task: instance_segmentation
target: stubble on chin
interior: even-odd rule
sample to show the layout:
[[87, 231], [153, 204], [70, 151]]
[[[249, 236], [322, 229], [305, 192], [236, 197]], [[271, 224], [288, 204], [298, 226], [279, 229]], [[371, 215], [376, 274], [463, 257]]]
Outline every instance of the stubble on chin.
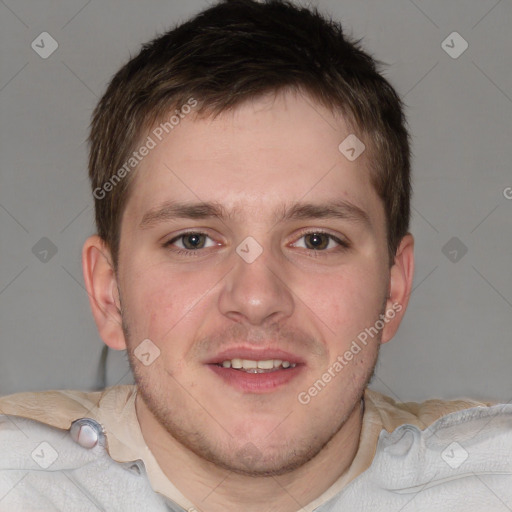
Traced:
[[246, 442], [238, 447], [236, 442], [209, 411], [205, 410], [208, 420], [218, 422], [214, 429], [226, 433], [226, 442], [221, 442], [211, 438], [208, 431], [200, 422], [196, 426], [184, 417], [180, 405], [175, 410], [168, 402], [165, 391], [161, 386], [148, 380], [139, 369], [139, 365], [130, 357], [137, 388], [138, 414], [142, 411], [151, 415], [150, 421], [156, 428], [158, 439], [153, 439], [154, 446], [166, 445], [165, 436], [170, 436], [172, 445], [176, 442], [203, 461], [212, 464], [217, 468], [226, 470], [240, 475], [254, 477], [268, 477], [285, 475], [298, 469], [319, 455], [346, 424], [355, 409], [360, 410], [362, 405], [361, 398], [368, 383], [373, 377], [377, 360], [366, 378], [360, 395], [349, 412], [340, 419], [338, 423], [320, 435], [317, 429], [292, 442], [281, 441], [263, 454], [252, 442]]
[[[175, 379], [171, 373], [156, 364], [154, 368], [143, 366], [133, 353], [129, 327], [124, 315], [122, 324], [128, 349], [128, 358], [137, 389], [136, 406], [140, 424], [142, 414], [149, 414], [153, 432], [157, 432], [158, 438], [147, 444], [166, 446], [165, 436], [170, 436], [171, 443], [176, 442], [202, 460], [215, 466], [241, 475], [253, 477], [268, 477], [285, 475], [300, 468], [320, 454], [344, 426], [356, 408], [361, 411], [361, 399], [365, 389], [374, 377], [380, 346], [380, 337], [376, 340], [377, 348], [374, 358], [356, 393], [357, 397], [351, 409], [332, 426], [320, 435], [317, 429], [293, 441], [282, 440], [274, 447], [270, 447], [270, 453], [262, 453], [251, 441], [237, 447], [236, 441], [215, 417], [214, 411], [208, 411], [206, 407], [200, 404], [176, 381], [181, 394], [182, 404], [169, 404], [169, 391], [164, 387], [166, 379]], [[199, 406], [205, 411], [207, 421], [216, 421], [215, 429], [226, 433], [226, 443], [212, 438], [199, 421], [194, 424], [183, 412], [193, 409], [186, 404], [187, 396], [191, 401], [192, 407]], [[163, 372], [162, 378], [158, 378], [157, 372]]]

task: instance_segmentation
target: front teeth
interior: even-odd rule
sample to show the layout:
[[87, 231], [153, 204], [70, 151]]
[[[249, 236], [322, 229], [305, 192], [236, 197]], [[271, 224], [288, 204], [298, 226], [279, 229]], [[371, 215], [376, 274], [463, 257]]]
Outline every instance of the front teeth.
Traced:
[[221, 365], [225, 368], [228, 368], [250, 370], [260, 369], [265, 370], [269, 370], [276, 369], [281, 367], [284, 368], [295, 367], [297, 363], [290, 363], [289, 361], [275, 360], [264, 360], [258, 361], [235, 358], [235, 359], [223, 361]]

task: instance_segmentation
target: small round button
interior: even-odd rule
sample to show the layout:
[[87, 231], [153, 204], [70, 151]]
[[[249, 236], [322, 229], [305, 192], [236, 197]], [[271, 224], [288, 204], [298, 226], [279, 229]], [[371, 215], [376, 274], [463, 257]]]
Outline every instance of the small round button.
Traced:
[[82, 418], [73, 422], [70, 428], [70, 433], [71, 437], [76, 443], [85, 448], [90, 449], [94, 448], [98, 444], [103, 433], [103, 427], [97, 422], [88, 418]]

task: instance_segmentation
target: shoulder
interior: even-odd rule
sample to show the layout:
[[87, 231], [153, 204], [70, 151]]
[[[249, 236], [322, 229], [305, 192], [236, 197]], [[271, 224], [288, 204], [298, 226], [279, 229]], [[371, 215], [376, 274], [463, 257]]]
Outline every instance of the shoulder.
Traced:
[[367, 511], [394, 510], [405, 510], [412, 503], [416, 511], [458, 511], [505, 510], [512, 507], [512, 408], [512, 404], [496, 404], [464, 408], [444, 415], [424, 429], [412, 424], [403, 424], [391, 432], [382, 429], [379, 438], [376, 453], [370, 468], [358, 477], [320, 511], [325, 512], [339, 510], [341, 506], [349, 508], [356, 505]]
[[496, 402], [480, 401], [468, 398], [463, 398], [451, 400], [445, 400], [436, 398], [427, 400], [422, 402], [399, 402], [390, 397], [371, 389], [365, 390], [365, 400], [369, 405], [378, 415], [382, 424], [382, 428], [389, 432], [393, 431], [401, 425], [405, 424], [414, 425], [423, 430], [442, 417], [455, 412], [478, 407], [482, 407], [487, 408], [498, 404]]
[[15, 416], [33, 420], [63, 429], [68, 429], [74, 420], [85, 417], [97, 418], [101, 413], [102, 409], [107, 408], [111, 409], [123, 406], [135, 392], [136, 388], [132, 385], [114, 386], [97, 392], [88, 392], [73, 390], [54, 390], [39, 392], [26, 392], [0, 397], [0, 414]]
[[143, 462], [138, 460], [121, 463], [115, 461], [108, 455], [106, 438], [101, 425], [93, 419], [82, 418], [72, 422], [71, 428], [66, 430], [23, 417], [0, 414], [0, 512], [8, 512], [24, 510], [34, 510], [80, 512], [92, 510], [122, 510], [128, 512], [144, 510], [163, 512], [170, 509], [166, 506], [164, 498], [153, 492]]
[[0, 512], [10, 512], [14, 510], [33, 510], [36, 505], [38, 510], [55, 511], [122, 510], [128, 512], [144, 510], [160, 511], [175, 510], [166, 505], [164, 498], [153, 492], [142, 460], [132, 459], [119, 462], [110, 457], [107, 435], [101, 421], [102, 415], [116, 417], [135, 393], [135, 386], [119, 386], [106, 389], [100, 392], [56, 391], [17, 394], [0, 398]]
[[[511, 488], [512, 478], [512, 404], [498, 404], [488, 407], [478, 406], [453, 412], [442, 417], [423, 430], [415, 426], [406, 424], [399, 427], [391, 433], [382, 430], [379, 440], [377, 452], [374, 460], [373, 479], [385, 488], [393, 490], [410, 490], [404, 496], [420, 489], [425, 491], [424, 498], [433, 499], [434, 495], [438, 496], [445, 495], [446, 503], [455, 498], [453, 491], [460, 497], [464, 492], [471, 496], [480, 487], [483, 479], [501, 493], [505, 493], [512, 500]], [[473, 495], [479, 499], [490, 498], [482, 487], [483, 495]]]

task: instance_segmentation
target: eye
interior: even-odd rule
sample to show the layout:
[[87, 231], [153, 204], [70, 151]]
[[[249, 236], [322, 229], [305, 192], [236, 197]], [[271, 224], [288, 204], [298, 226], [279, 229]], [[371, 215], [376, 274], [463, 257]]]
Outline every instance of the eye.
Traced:
[[[330, 249], [334, 249], [337, 247], [348, 248], [349, 246], [348, 242], [342, 240], [332, 234], [321, 231], [310, 231], [302, 234], [298, 241], [291, 245], [293, 246], [316, 251], [324, 251]], [[303, 240], [303, 243], [299, 242]]]
[[180, 252], [193, 251], [200, 249], [211, 247], [219, 244], [211, 239], [207, 234], [199, 232], [187, 232], [179, 235], [180, 236], [175, 237], [164, 244], [165, 247], [175, 246], [177, 248], [185, 251]]

